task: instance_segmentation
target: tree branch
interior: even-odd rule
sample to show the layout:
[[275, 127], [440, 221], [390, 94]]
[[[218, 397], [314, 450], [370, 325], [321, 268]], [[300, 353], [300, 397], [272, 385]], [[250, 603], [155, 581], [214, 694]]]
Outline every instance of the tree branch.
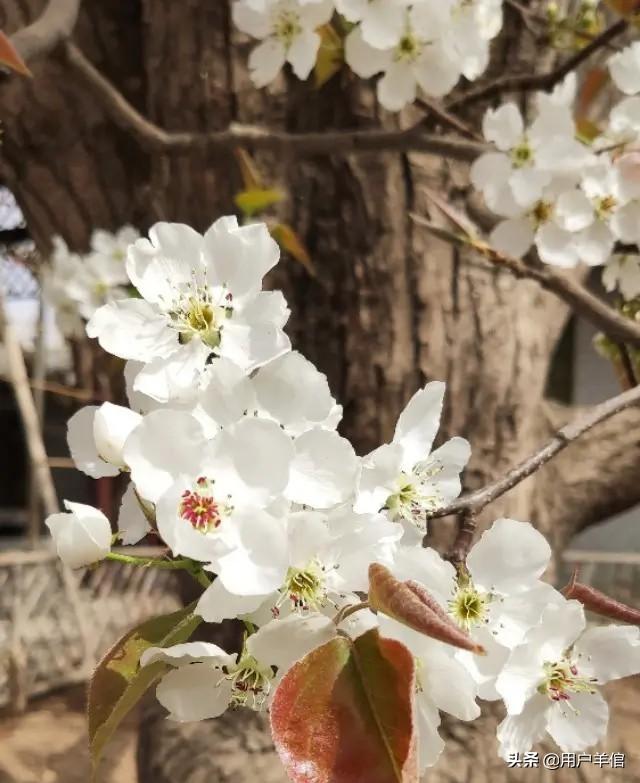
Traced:
[[115, 123], [129, 132], [151, 150], [162, 152], [177, 152], [194, 150], [229, 150], [239, 146], [301, 156], [321, 154], [354, 154], [378, 151], [419, 151], [463, 161], [470, 161], [489, 148], [485, 144], [461, 139], [426, 134], [420, 123], [406, 130], [370, 130], [332, 131], [298, 134], [246, 125], [231, 125], [227, 130], [204, 133], [168, 132], [148, 120], [93, 66], [76, 46], [67, 42], [66, 58], [100, 101]]
[[[534, 517], [543, 524], [545, 529], [561, 531], [565, 541], [578, 532], [613, 515], [627, 510], [640, 503], [640, 483], [638, 479], [638, 468], [640, 464], [640, 408], [633, 407], [622, 412], [604, 424], [584, 434], [580, 441], [579, 459], [571, 449], [561, 454], [548, 466], [537, 473], [534, 496]], [[548, 401], [542, 410], [550, 431], [556, 428], [559, 421], [566, 420], [567, 406]]]
[[438, 518], [454, 514], [476, 515], [489, 504], [536, 472], [556, 455], [596, 426], [622, 411], [640, 404], [640, 387], [635, 387], [605, 401], [595, 406], [587, 413], [561, 428], [543, 447], [499, 478], [476, 491], [462, 497], [448, 505], [427, 514], [428, 519]]
[[76, 23], [82, 0], [49, 0], [42, 14], [31, 24], [11, 35], [11, 41], [23, 60], [28, 62], [46, 54], [71, 35]]
[[614, 340], [621, 341], [635, 347], [640, 347], [640, 325], [613, 309], [583, 286], [567, 277], [552, 266], [533, 265], [519, 259], [498, 252], [482, 241], [456, 234], [415, 214], [411, 214], [412, 220], [443, 240], [459, 246], [474, 248], [495, 266], [508, 270], [517, 278], [534, 280], [543, 288], [555, 294], [575, 311], [584, 317]]
[[588, 44], [556, 67], [546, 73], [523, 74], [506, 76], [468, 91], [446, 103], [445, 108], [448, 111], [458, 110], [464, 106], [508, 92], [538, 90], [550, 90], [597, 51], [607, 46], [611, 41], [625, 32], [629, 25], [627, 19], [621, 19], [612, 25], [597, 36]]

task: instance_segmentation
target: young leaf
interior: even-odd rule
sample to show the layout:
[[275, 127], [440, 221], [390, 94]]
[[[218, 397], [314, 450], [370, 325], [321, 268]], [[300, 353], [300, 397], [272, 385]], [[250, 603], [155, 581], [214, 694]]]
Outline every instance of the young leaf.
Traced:
[[235, 148], [234, 153], [240, 169], [245, 191], [246, 190], [260, 189], [264, 187], [262, 179], [256, 165], [247, 151], [242, 148]]
[[269, 228], [272, 236], [284, 250], [286, 250], [291, 256], [305, 267], [311, 276], [315, 277], [316, 273], [312, 260], [309, 253], [298, 235], [290, 225], [281, 223], [273, 225]]
[[275, 188], [269, 189], [253, 188], [241, 192], [236, 195], [234, 199], [236, 205], [243, 213], [247, 217], [251, 217], [256, 214], [283, 200], [285, 194], [280, 190]]
[[98, 665], [89, 684], [88, 701], [89, 736], [92, 762], [95, 770], [105, 746], [121, 722], [150, 686], [161, 677], [168, 666], [161, 661], [141, 669], [139, 663], [142, 653], [151, 646], [164, 647], [184, 642], [189, 639], [203, 619], [193, 614], [195, 603], [174, 613], [157, 617], [145, 622], [122, 637], [106, 654]]
[[378, 629], [372, 629], [355, 640], [340, 635], [310, 653], [287, 672], [277, 690], [271, 708], [271, 724], [274, 743], [291, 780], [295, 783], [416, 783], [418, 778], [415, 731], [413, 724], [414, 660], [407, 648], [397, 641], [380, 637]]
[[342, 39], [338, 33], [331, 24], [325, 24], [317, 31], [321, 38], [321, 41], [317, 56], [316, 63], [314, 70], [315, 82], [316, 87], [320, 88], [334, 76], [341, 68], [344, 62], [344, 47]]
[[484, 648], [476, 642], [453, 622], [438, 603], [423, 586], [413, 580], [403, 582], [395, 578], [391, 572], [383, 565], [375, 563], [369, 566], [369, 603], [372, 609], [381, 612], [416, 631], [446, 643], [477, 654], [485, 654]]
[[610, 597], [598, 590], [588, 585], [583, 584], [577, 581], [577, 572], [574, 572], [570, 582], [562, 591], [563, 595], [568, 599], [573, 599], [578, 601], [587, 609], [602, 616], [627, 623], [636, 625], [640, 624], [640, 610], [618, 601]]
[[26, 76], [32, 76], [31, 72], [23, 60], [18, 53], [8, 37], [0, 30], [0, 65], [4, 66], [16, 72]]

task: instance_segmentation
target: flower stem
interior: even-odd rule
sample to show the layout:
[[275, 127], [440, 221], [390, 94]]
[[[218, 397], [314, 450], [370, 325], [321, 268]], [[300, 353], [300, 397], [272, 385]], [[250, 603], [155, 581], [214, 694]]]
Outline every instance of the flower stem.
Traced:
[[204, 571], [200, 564], [188, 558], [179, 558], [173, 560], [149, 557], [137, 557], [115, 552], [110, 552], [105, 559], [138, 567], [163, 569], [164, 570], [180, 570], [185, 571], [191, 575], [200, 585], [206, 589], [210, 586], [211, 581]]

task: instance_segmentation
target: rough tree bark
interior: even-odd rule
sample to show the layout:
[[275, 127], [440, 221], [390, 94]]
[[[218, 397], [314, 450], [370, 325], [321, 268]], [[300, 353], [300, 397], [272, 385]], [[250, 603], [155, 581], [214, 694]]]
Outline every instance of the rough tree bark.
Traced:
[[[411, 212], [442, 219], [427, 195], [434, 189], [463, 204], [468, 193], [464, 170], [427, 155], [378, 152], [352, 156], [320, 156], [303, 160], [260, 153], [258, 161], [290, 193], [281, 213], [302, 235], [315, 262], [316, 278], [288, 259], [270, 282], [285, 289], [293, 312], [289, 329], [294, 343], [327, 373], [335, 395], [345, 406], [344, 432], [362, 453], [390, 437], [397, 414], [412, 392], [428, 379], [446, 379], [449, 388], [441, 438], [463, 433], [473, 445], [473, 458], [464, 479], [467, 489], [478, 487], [532, 452], [569, 413], [544, 400], [553, 351], [570, 315], [565, 305], [533, 284], [475, 264], [459, 250], [433, 237], [408, 217]], [[183, 220], [201, 229], [232, 208], [232, 196], [240, 184], [229, 153], [151, 153], [113, 123], [99, 101], [58, 50], [32, 64], [33, 82], [12, 78], [0, 83], [4, 135], [0, 158], [0, 177], [16, 194], [37, 243], [46, 251], [52, 234], [61, 234], [74, 249], [84, 250], [93, 227], [115, 228], [128, 221], [144, 229], [156, 219]], [[224, 129], [232, 120], [267, 124], [295, 131], [394, 125], [399, 121], [378, 110], [368, 89], [344, 74], [320, 89], [282, 82], [259, 94], [250, 86], [244, 66], [248, 45], [231, 30], [228, 2], [220, 0], [135, 0], [85, 0], [73, 41], [137, 109], [165, 129], [198, 131]], [[570, 450], [487, 509], [487, 520], [503, 513], [535, 522], [559, 550], [576, 531], [640, 500], [640, 486], [634, 475], [640, 443], [630, 432], [640, 419], [636, 410], [595, 429], [575, 451]], [[150, 705], [142, 725], [141, 782], [282, 780], [257, 719], [233, 714], [219, 721], [188, 728], [169, 726]], [[452, 743], [433, 780], [477, 781], [521, 779], [495, 759], [492, 741], [496, 720], [490, 711], [481, 729], [451, 726]], [[0, 13], [0, 28], [11, 32], [38, 16], [44, 0], [4, 0]], [[509, 34], [496, 50], [495, 71], [521, 54], [517, 16], [508, 15]], [[431, 526], [440, 544], [450, 542], [453, 520], [438, 520]]]

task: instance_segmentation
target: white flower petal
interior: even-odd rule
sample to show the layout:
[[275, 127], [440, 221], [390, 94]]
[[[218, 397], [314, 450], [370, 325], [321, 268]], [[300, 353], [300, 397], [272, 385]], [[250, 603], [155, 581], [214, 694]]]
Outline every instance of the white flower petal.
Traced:
[[78, 568], [92, 564], [103, 559], [110, 551], [112, 534], [109, 521], [103, 513], [88, 505], [64, 501], [69, 513], [58, 513], [50, 515], [45, 521], [55, 543], [58, 556], [69, 568]]
[[432, 444], [439, 427], [445, 390], [445, 384], [441, 382], [431, 382], [415, 393], [400, 415], [396, 425], [393, 442], [401, 445], [403, 452], [403, 469], [409, 469], [427, 457], [431, 450]]
[[356, 498], [354, 505], [355, 513], [374, 513], [380, 510], [389, 496], [396, 492], [396, 483], [402, 469], [402, 457], [403, 451], [400, 444], [386, 444], [379, 447], [362, 459], [357, 479]]
[[270, 37], [254, 48], [249, 56], [248, 65], [253, 83], [256, 87], [260, 88], [265, 86], [274, 80], [280, 72], [286, 61], [286, 51], [284, 45], [279, 40]]
[[571, 694], [569, 705], [562, 701], [555, 702], [547, 714], [547, 730], [563, 752], [579, 752], [599, 742], [606, 734], [609, 714], [608, 705], [600, 693], [596, 692], [592, 694], [586, 693]]
[[579, 671], [581, 676], [596, 677], [599, 683], [605, 683], [612, 680], [629, 676], [640, 672], [640, 632], [638, 627], [610, 625], [590, 628], [581, 636], [575, 646], [575, 656], [578, 662]]
[[582, 190], [575, 189], [561, 194], [557, 200], [554, 215], [559, 226], [567, 231], [574, 232], [580, 231], [590, 225], [593, 221], [595, 216], [593, 206], [591, 200], [586, 196]]
[[130, 545], [137, 544], [140, 540], [146, 536], [150, 529], [149, 523], [144, 514], [140, 506], [140, 502], [137, 498], [133, 484], [129, 483], [121, 501], [118, 519], [118, 530], [120, 534], [120, 539], [124, 545]]
[[549, 699], [537, 693], [527, 704], [524, 710], [519, 715], [508, 715], [498, 727], [497, 734], [499, 742], [499, 754], [502, 759], [507, 760], [515, 754], [523, 754], [531, 750], [532, 746], [543, 738], [546, 732], [547, 713], [549, 709]]
[[414, 77], [422, 90], [428, 95], [434, 97], [440, 97], [450, 92], [459, 80], [461, 71], [459, 62], [450, 56], [441, 44], [434, 42], [425, 48], [420, 58], [413, 68]]
[[515, 103], [507, 102], [496, 109], [488, 108], [483, 119], [483, 134], [486, 140], [494, 143], [499, 150], [506, 151], [514, 147], [521, 141], [524, 130], [524, 125], [521, 113]]
[[207, 280], [210, 285], [222, 287], [231, 292], [234, 299], [258, 292], [262, 285], [262, 280], [266, 273], [276, 265], [280, 256], [279, 246], [271, 236], [265, 223], [257, 223], [239, 227], [234, 217], [223, 217], [213, 223], [204, 236], [204, 257], [207, 269]]
[[227, 427], [239, 421], [246, 412], [255, 410], [256, 400], [253, 385], [243, 370], [228, 359], [220, 358], [215, 358], [208, 365], [204, 375], [198, 404], [202, 411], [216, 424], [222, 427]]
[[291, 467], [290, 479], [285, 494], [289, 500], [320, 509], [329, 508], [348, 499], [354, 490], [358, 461], [352, 446], [348, 441], [332, 431], [316, 428], [305, 433], [295, 439], [295, 454]]
[[312, 363], [295, 350], [281, 356], [261, 368], [252, 380], [259, 407], [278, 422], [286, 427], [292, 426], [298, 433], [325, 421], [331, 413], [336, 402], [331, 395], [327, 379]]
[[633, 95], [640, 92], [640, 43], [636, 41], [621, 51], [610, 57], [607, 64], [614, 82], [621, 91], [629, 95]]
[[211, 585], [205, 590], [198, 601], [195, 611], [205, 622], [214, 623], [220, 623], [226, 619], [232, 619], [249, 614], [259, 608], [265, 599], [264, 594], [256, 595], [237, 595], [226, 590], [219, 579], [215, 579]]
[[[204, 435], [200, 424], [190, 413], [168, 409], [161, 409], [148, 414], [128, 438], [123, 449], [123, 457], [131, 472], [131, 477], [140, 495], [151, 502], [155, 502], [173, 483], [177, 476], [184, 475], [193, 476], [198, 474], [204, 446]], [[175, 437], [174, 433], [180, 433], [180, 437]]]
[[86, 329], [89, 337], [98, 339], [100, 346], [107, 352], [124, 359], [132, 359], [144, 362], [158, 356], [169, 356], [178, 346], [177, 333], [168, 326], [165, 316], [152, 305], [141, 299], [126, 299], [109, 303], [99, 308], [88, 321]]
[[535, 242], [541, 260], [546, 263], [566, 268], [575, 267], [579, 261], [575, 235], [570, 232], [564, 230], [554, 223], [548, 222], [539, 228], [536, 234]]
[[215, 644], [201, 641], [178, 644], [166, 648], [156, 647], [150, 647], [143, 652], [140, 658], [140, 666], [146, 666], [159, 661], [167, 663], [176, 668], [192, 663], [201, 662], [208, 662], [213, 666], [221, 667], [232, 665], [236, 660], [236, 654], [230, 654]]
[[503, 518], [494, 522], [490, 529], [484, 532], [467, 556], [466, 563], [475, 585], [486, 590], [494, 589], [504, 593], [522, 590], [532, 586], [544, 572], [550, 563], [551, 549], [547, 541], [531, 524]]
[[230, 553], [219, 558], [216, 564], [220, 581], [229, 592], [244, 596], [266, 595], [282, 585], [288, 567], [286, 531], [280, 521], [263, 511], [255, 510], [234, 511], [232, 517], [237, 533], [237, 543]]
[[413, 69], [409, 64], [399, 61], [390, 64], [384, 74], [377, 83], [377, 96], [380, 103], [386, 110], [395, 112], [400, 110], [415, 100], [417, 84]]
[[304, 616], [293, 614], [286, 618], [270, 621], [247, 639], [247, 652], [259, 661], [278, 667], [279, 676], [286, 672], [292, 665], [314, 649], [328, 642], [336, 636], [336, 626], [330, 618], [320, 614], [312, 614]]
[[369, 44], [364, 39], [359, 25], [350, 32], [345, 41], [345, 60], [352, 70], [360, 77], [366, 79], [386, 69], [392, 62], [393, 53], [391, 49], [377, 49]]
[[303, 81], [307, 79], [312, 70], [315, 65], [318, 52], [321, 42], [321, 38], [317, 33], [310, 31], [302, 31], [292, 42], [287, 52], [287, 60], [291, 65], [293, 71], [296, 76]]
[[119, 467], [103, 460], [97, 449], [93, 432], [93, 425], [98, 406], [84, 406], [70, 418], [67, 424], [67, 441], [70, 453], [77, 468], [94, 479], [118, 475], [120, 471]]
[[207, 663], [195, 663], [172, 670], [163, 677], [156, 690], [156, 698], [169, 712], [168, 718], [177, 722], [197, 721], [217, 717], [223, 713], [230, 704], [232, 685], [221, 671], [213, 668]]
[[98, 452], [104, 460], [119, 468], [125, 468], [122, 451], [126, 440], [131, 433], [142, 420], [141, 415], [125, 407], [106, 402], [96, 410], [93, 422], [93, 435]]

